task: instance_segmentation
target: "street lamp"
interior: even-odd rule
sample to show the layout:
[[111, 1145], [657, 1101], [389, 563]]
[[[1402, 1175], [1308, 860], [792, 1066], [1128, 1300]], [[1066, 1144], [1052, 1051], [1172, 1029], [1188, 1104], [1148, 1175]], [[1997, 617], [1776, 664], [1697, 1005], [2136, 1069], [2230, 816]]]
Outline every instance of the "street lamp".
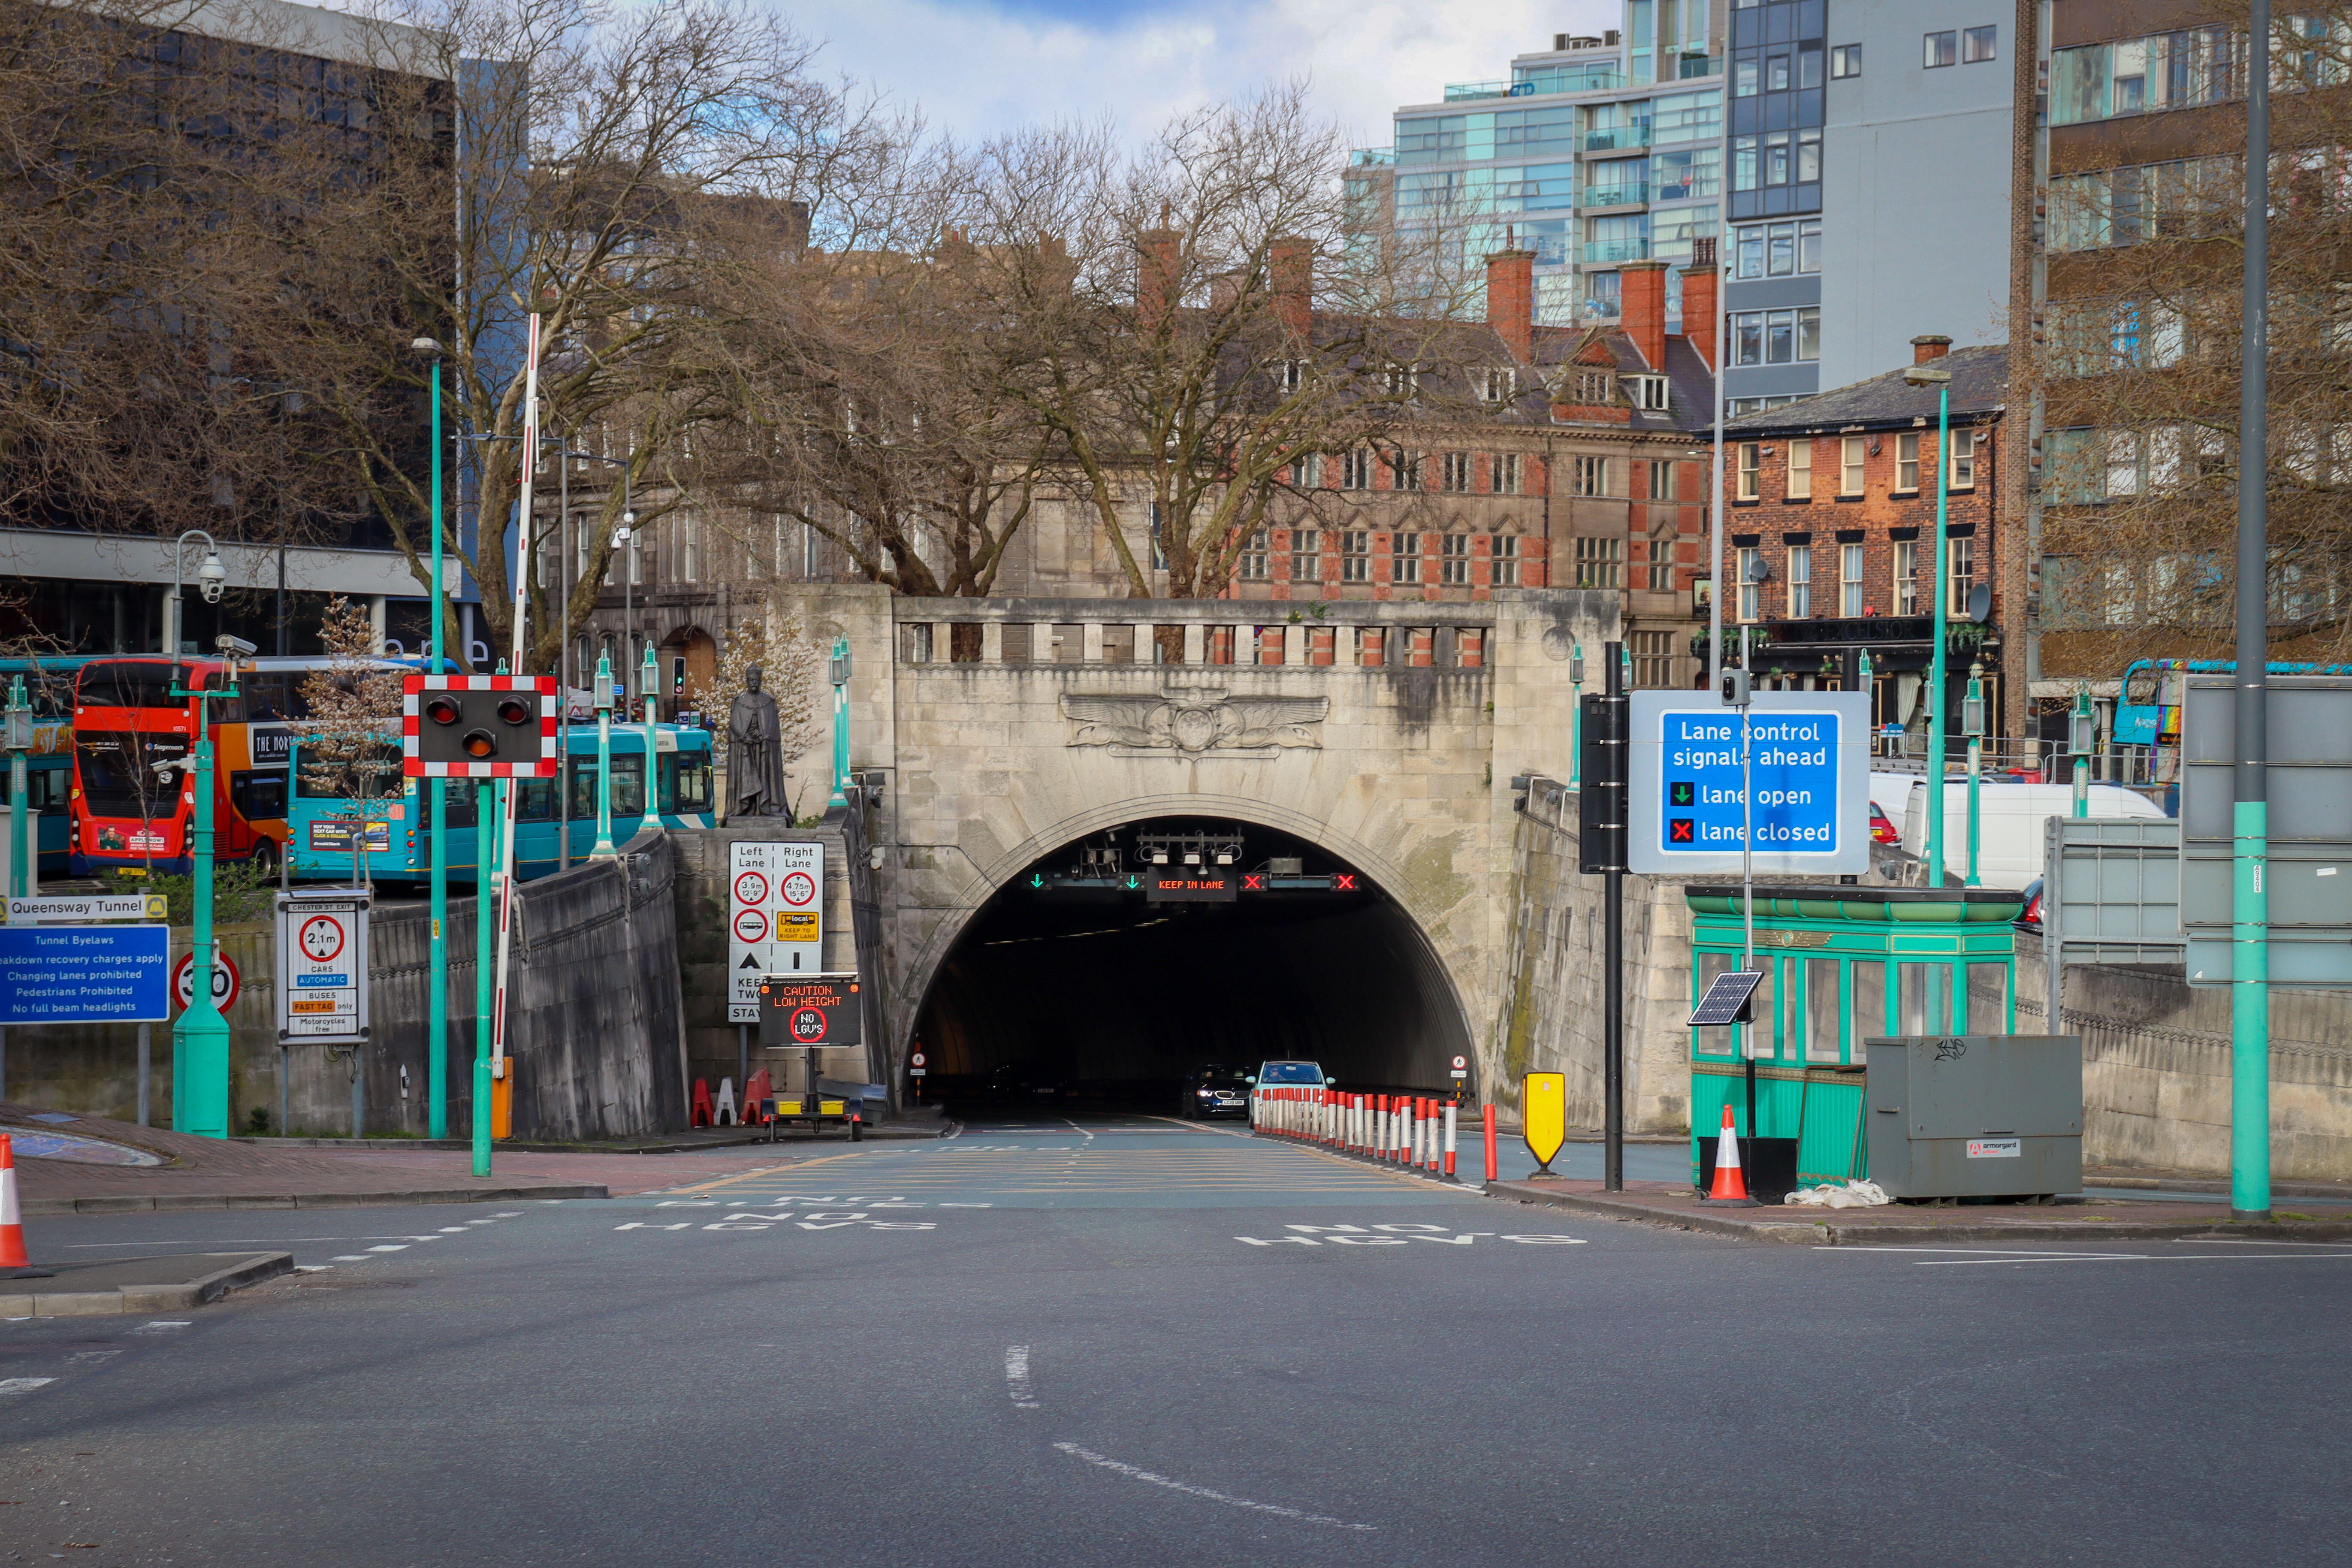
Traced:
[[173, 1026], [173, 1131], [223, 1139], [228, 1136], [230, 1028], [213, 998], [213, 976], [217, 961], [214, 931], [215, 818], [213, 795], [214, 759], [209, 729], [209, 701], [240, 699], [243, 694], [236, 682], [237, 658], [255, 655], [255, 645], [224, 634], [216, 642], [225, 662], [225, 680], [215, 689], [199, 674], [193, 690], [175, 681], [170, 695], [196, 702], [198, 729], [192, 769], [185, 758], [155, 764], [161, 773], [175, 769], [193, 774], [194, 816], [191, 858], [195, 894], [191, 953], [190, 1002]]
[[1904, 371], [1905, 381], [1913, 386], [1936, 386], [1938, 395], [1935, 545], [1933, 560], [1933, 641], [1929, 682], [1929, 707], [1927, 756], [1932, 805], [1927, 822], [1927, 862], [1933, 887], [1942, 888], [1947, 870], [1944, 857], [1947, 761], [1945, 755], [1948, 612], [1948, 522], [1950, 371], [1927, 364], [1914, 364]]
[[591, 859], [612, 859], [617, 852], [612, 837], [611, 811], [611, 724], [614, 698], [614, 680], [608, 651], [600, 655], [594, 679], [594, 701], [598, 721], [597, 837], [590, 856]]
[[[427, 1085], [428, 1135], [436, 1140], [447, 1137], [447, 959], [446, 928], [447, 910], [446, 795], [443, 779], [421, 780], [428, 801], [430, 856], [430, 917], [428, 948], [428, 1044]], [[428, 670], [442, 674], [445, 634], [442, 408], [441, 387], [443, 348], [433, 337], [420, 337], [412, 341], [411, 352], [429, 361], [431, 441], [430, 484], [431, 549], [430, 553], [431, 632], [426, 644]]]
[[837, 637], [830, 656], [829, 676], [834, 691], [834, 785], [828, 804], [829, 808], [846, 806], [845, 786], [847, 782], [848, 740], [845, 689], [851, 678], [851, 654], [845, 637]]
[[663, 826], [658, 814], [656, 739], [656, 701], [657, 661], [656, 649], [648, 637], [645, 647], [641, 672], [645, 758], [643, 780], [644, 812], [637, 832], [659, 831]]
[[2073, 760], [2073, 816], [2078, 819], [2089, 816], [2087, 795], [2089, 760], [2096, 742], [2096, 721], [2087, 683], [2078, 683], [2078, 689], [2069, 719], [2069, 751]]
[[1570, 671], [1574, 696], [1571, 710], [1570, 765], [1570, 788], [1580, 788], [1580, 706], [1581, 686], [1585, 672], [1583, 653], [1580, 640], [1572, 645]]
[[1979, 865], [1980, 838], [1980, 765], [1986, 711], [1982, 682], [1982, 664], [1972, 660], [1966, 696], [1962, 706], [1963, 728], [1969, 742], [1967, 821], [1967, 887], [1981, 886]]

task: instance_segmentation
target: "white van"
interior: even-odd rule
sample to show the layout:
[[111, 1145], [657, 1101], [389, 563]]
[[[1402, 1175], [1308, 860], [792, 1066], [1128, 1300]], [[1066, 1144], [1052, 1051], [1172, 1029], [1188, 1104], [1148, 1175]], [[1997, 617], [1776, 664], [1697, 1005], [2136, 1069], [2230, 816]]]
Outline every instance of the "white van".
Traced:
[[[1983, 887], [2021, 891], [2044, 872], [2045, 818], [2073, 814], [2073, 787], [2064, 784], [1985, 783], [1979, 785], [1979, 873]], [[1947, 779], [1943, 853], [1947, 868], [1956, 879], [1966, 876], [1968, 858], [1968, 790], [1965, 779]], [[2087, 792], [2087, 814], [2093, 817], [2162, 819], [2167, 813], [2138, 793], [2117, 785], [2091, 784]], [[1914, 778], [1903, 817], [1903, 848], [1916, 857], [1926, 854], [1929, 786], [1925, 778]]]

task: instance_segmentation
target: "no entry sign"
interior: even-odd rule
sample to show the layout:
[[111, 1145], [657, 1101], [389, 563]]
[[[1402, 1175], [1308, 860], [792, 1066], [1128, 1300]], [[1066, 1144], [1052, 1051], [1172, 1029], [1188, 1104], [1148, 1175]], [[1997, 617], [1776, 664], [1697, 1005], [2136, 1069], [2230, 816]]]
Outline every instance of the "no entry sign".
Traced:
[[772, 976], [759, 983], [760, 1043], [765, 1048], [862, 1047], [863, 999], [856, 974], [838, 974], [801, 980]]

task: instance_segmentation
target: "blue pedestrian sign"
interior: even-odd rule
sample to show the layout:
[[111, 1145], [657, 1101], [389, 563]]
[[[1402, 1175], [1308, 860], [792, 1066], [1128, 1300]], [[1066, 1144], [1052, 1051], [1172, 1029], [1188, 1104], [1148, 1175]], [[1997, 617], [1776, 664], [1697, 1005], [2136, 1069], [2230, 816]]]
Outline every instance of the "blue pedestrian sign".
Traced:
[[0, 928], [0, 1024], [162, 1022], [169, 1018], [170, 929], [158, 923], [110, 925], [21, 925]]
[[[1632, 694], [1629, 769], [1629, 868], [1639, 874], [1674, 876], [1739, 871], [1745, 834], [1753, 833], [1753, 868], [1759, 875], [1833, 875], [1865, 872], [1869, 867], [1867, 774], [1871, 735], [1865, 693], [1758, 692], [1746, 713], [1690, 693], [1652, 691]], [[1751, 814], [1743, 793], [1743, 756], [1755, 797]]]

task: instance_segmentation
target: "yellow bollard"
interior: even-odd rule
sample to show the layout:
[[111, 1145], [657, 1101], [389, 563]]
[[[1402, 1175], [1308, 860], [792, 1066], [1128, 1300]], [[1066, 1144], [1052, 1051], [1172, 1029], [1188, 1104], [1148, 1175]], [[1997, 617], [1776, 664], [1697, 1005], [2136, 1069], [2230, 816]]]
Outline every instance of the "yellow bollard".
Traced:
[[1538, 1159], [1539, 1168], [1533, 1175], [1551, 1175], [1549, 1165], [1565, 1142], [1565, 1076], [1559, 1073], [1530, 1072], [1524, 1076], [1522, 1101], [1523, 1138], [1529, 1151]]

